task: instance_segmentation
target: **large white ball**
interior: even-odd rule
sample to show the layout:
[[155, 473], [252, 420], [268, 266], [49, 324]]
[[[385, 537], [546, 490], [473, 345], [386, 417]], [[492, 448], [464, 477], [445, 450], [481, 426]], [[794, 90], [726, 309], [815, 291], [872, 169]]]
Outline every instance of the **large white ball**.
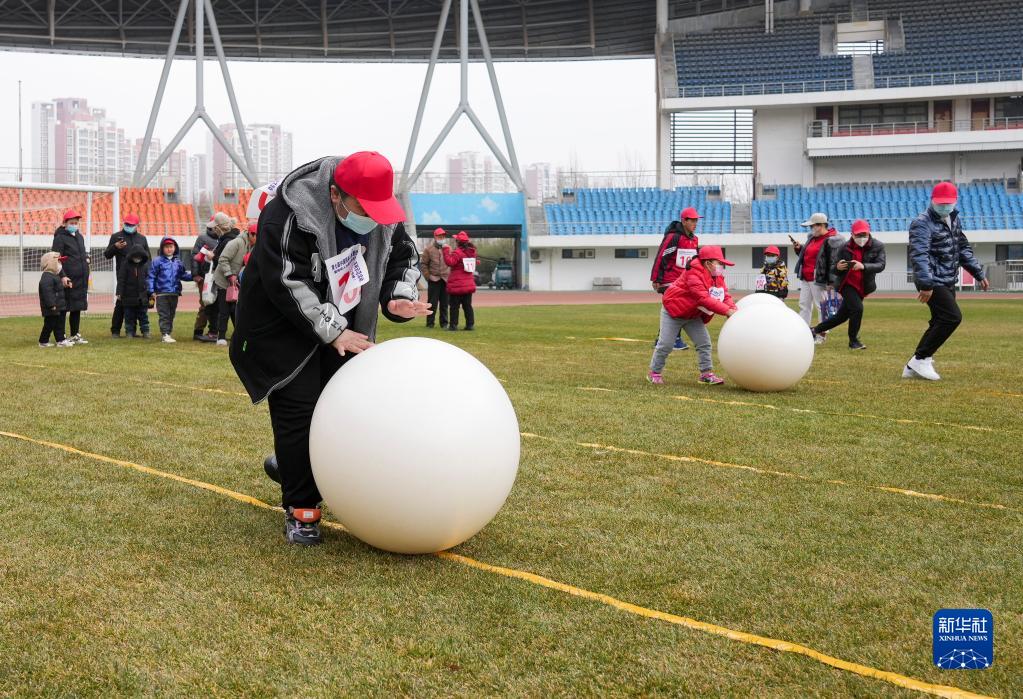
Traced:
[[727, 319], [718, 336], [718, 357], [725, 372], [740, 387], [753, 391], [782, 391], [794, 385], [805, 375], [813, 360], [814, 346], [811, 330], [798, 314], [783, 305], [767, 304], [754, 304], [738, 311]]
[[398, 553], [430, 553], [454, 547], [476, 534], [494, 517], [507, 498], [516, 477], [520, 453], [520, 437], [516, 413], [502, 385], [480, 361], [458, 347], [433, 339], [413, 337], [385, 341], [349, 360], [326, 385], [317, 402], [310, 429], [310, 457], [317, 488], [339, 521], [357, 538], [377, 548]]
[[743, 297], [737, 301], [736, 306], [740, 309], [756, 305], [763, 305], [781, 307], [785, 306], [784, 302], [777, 297], [767, 293], [752, 293]]

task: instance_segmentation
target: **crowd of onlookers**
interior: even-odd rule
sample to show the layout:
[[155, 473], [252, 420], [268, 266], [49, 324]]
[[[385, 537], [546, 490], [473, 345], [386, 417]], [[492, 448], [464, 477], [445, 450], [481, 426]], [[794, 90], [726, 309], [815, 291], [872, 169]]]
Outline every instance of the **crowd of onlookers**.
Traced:
[[[178, 243], [171, 237], [162, 238], [154, 260], [145, 236], [139, 230], [140, 218], [132, 212], [124, 216], [122, 228], [112, 235], [103, 255], [114, 262], [116, 281], [114, 307], [111, 320], [111, 338], [148, 338], [152, 336], [149, 315], [150, 308], [156, 310], [162, 342], [174, 343], [173, 331], [178, 302], [185, 281], [194, 283], [199, 290], [200, 304], [193, 327], [193, 340], [226, 345], [228, 325], [233, 320], [240, 279], [256, 236], [256, 225], [250, 225], [245, 235], [237, 228], [235, 219], [219, 211], [209, 221], [188, 255], [182, 256]], [[39, 295], [44, 324], [39, 341], [40, 347], [68, 347], [89, 342], [80, 333], [80, 312], [87, 310], [91, 260], [80, 227], [81, 215], [71, 208], [64, 213], [62, 225], [55, 232], [51, 251], [42, 256]]]

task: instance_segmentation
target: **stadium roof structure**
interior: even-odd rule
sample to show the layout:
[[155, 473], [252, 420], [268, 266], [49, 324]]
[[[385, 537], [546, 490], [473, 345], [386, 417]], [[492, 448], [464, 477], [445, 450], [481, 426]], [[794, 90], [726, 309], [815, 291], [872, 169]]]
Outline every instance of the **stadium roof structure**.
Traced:
[[[371, 62], [428, 62], [443, 4], [443, 0], [215, 0], [214, 7], [225, 56], [232, 60]], [[656, 0], [480, 0], [479, 5], [495, 61], [649, 58], [654, 56]], [[176, 0], [0, 0], [0, 49], [147, 57], [165, 57], [178, 12]], [[195, 20], [194, 6], [189, 12], [176, 57], [192, 57]], [[440, 61], [458, 61], [457, 23], [450, 23], [445, 34]]]

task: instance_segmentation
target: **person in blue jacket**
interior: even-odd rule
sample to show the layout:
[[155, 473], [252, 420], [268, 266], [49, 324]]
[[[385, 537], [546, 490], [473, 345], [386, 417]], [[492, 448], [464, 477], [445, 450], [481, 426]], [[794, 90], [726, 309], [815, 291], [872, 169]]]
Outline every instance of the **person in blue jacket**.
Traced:
[[168, 343], [177, 342], [172, 336], [174, 319], [179, 297], [182, 292], [182, 281], [192, 281], [192, 276], [179, 257], [179, 246], [173, 238], [167, 237], [161, 241], [160, 254], [150, 267], [148, 275], [148, 291], [151, 296], [155, 296], [155, 300], [163, 342]]
[[956, 208], [957, 190], [953, 182], [940, 182], [932, 191], [930, 206], [911, 223], [909, 231], [909, 249], [913, 275], [919, 301], [928, 305], [931, 315], [929, 324], [914, 353], [904, 368], [903, 378], [941, 379], [933, 365], [933, 355], [954, 332], [962, 321], [962, 314], [956, 302], [956, 288], [960, 266], [969, 271], [984, 291], [988, 291], [989, 283], [962, 229], [959, 212]]

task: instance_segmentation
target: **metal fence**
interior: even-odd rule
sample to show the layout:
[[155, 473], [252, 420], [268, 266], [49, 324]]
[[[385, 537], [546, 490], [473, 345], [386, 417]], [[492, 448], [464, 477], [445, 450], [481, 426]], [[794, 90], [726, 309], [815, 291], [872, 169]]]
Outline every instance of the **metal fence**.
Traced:
[[834, 124], [824, 121], [814, 121], [808, 127], [807, 135], [812, 138], [827, 137], [895, 135], [980, 131], [1014, 129], [1023, 129], [1023, 117], [1007, 117], [1005, 118], [981, 118], [954, 121], [944, 120], [858, 124]]

